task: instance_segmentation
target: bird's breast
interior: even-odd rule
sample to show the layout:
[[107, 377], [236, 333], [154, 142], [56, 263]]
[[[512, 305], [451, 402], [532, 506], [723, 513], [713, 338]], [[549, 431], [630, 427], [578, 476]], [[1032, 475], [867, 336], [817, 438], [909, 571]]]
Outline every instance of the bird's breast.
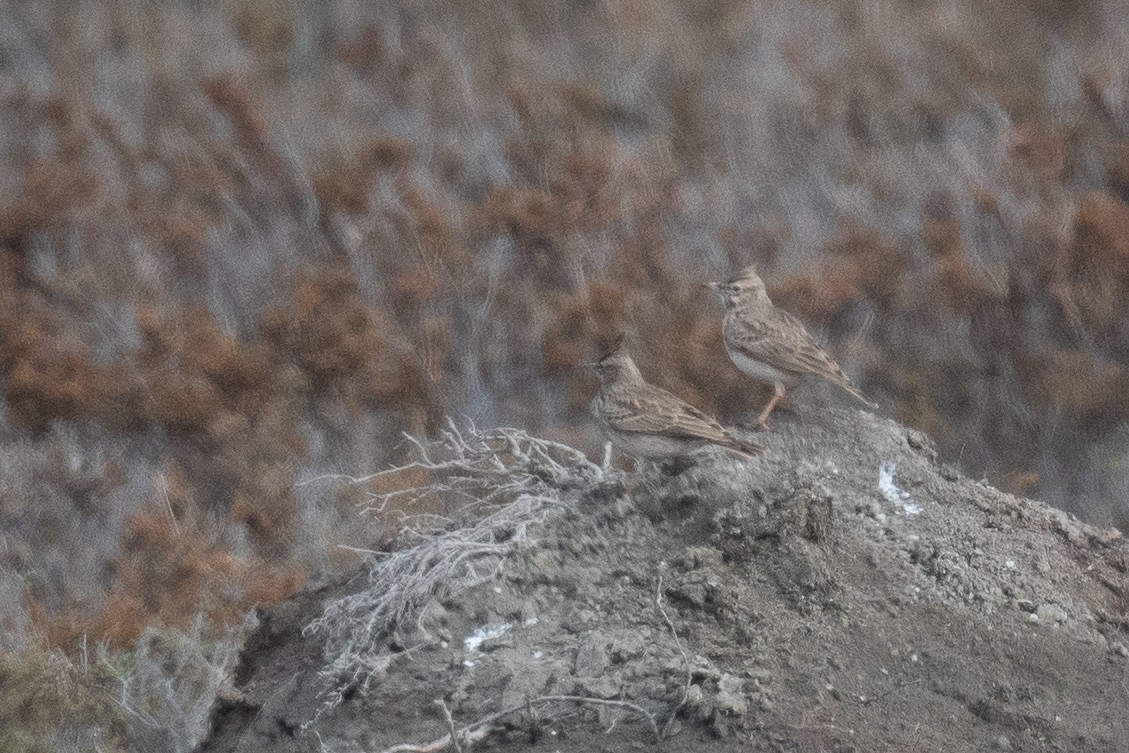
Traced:
[[754, 356], [734, 347], [726, 341], [726, 349], [733, 363], [745, 374], [759, 381], [776, 384], [777, 383], [791, 385], [797, 381], [796, 376], [776, 368], [766, 362], [759, 360]]

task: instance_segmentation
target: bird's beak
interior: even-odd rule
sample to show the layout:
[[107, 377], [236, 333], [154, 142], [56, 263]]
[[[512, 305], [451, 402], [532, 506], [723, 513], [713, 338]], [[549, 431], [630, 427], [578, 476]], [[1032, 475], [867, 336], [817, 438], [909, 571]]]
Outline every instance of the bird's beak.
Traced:
[[589, 369], [595, 369], [599, 364], [595, 362], [591, 362], [582, 364], [582, 368]]
[[718, 282], [707, 282], [705, 283], [701, 283], [701, 286], [710, 289], [711, 291], [718, 292], [718, 288], [722, 284]]

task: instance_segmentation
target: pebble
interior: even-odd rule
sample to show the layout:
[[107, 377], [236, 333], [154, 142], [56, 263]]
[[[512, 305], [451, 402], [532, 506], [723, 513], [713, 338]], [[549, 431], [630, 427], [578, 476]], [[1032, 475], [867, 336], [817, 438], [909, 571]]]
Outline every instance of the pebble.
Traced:
[[1038, 607], [1036, 611], [1039, 621], [1057, 623], [1065, 622], [1068, 618], [1067, 612], [1060, 606], [1054, 603], [1047, 603]]
[[744, 683], [738, 678], [729, 674], [722, 674], [718, 681], [718, 691], [714, 701], [717, 709], [724, 712], [731, 712], [743, 716], [748, 710], [748, 701], [744, 693]]
[[1011, 750], [1012, 748], [1009, 738], [1003, 735], [999, 735], [994, 741], [994, 745], [995, 749], [1004, 751]]

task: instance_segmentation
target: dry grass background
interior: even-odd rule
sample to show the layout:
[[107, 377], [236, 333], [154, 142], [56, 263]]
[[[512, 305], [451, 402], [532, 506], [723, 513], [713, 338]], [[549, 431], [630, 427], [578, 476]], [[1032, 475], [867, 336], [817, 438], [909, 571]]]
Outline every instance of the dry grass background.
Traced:
[[481, 426], [516, 426], [593, 451], [599, 446], [584, 412], [595, 385], [580, 369], [622, 326], [637, 332], [644, 373], [694, 403], [732, 420], [767, 397], [727, 363], [720, 342], [720, 308], [697, 284], [757, 261], [776, 300], [820, 329], [857, 383], [892, 416], [931, 433], [946, 458], [1008, 490], [1044, 498], [1097, 523], [1129, 523], [1129, 8], [1120, 0], [1059, 3], [1043, 0], [826, 2], [618, 0], [561, 3], [316, 0], [3, 2], [0, 12], [0, 546], [0, 638], [13, 650], [34, 642], [71, 651], [99, 642], [125, 650], [152, 624], [187, 631], [201, 611], [217, 626], [238, 623], [251, 605], [282, 599], [310, 578], [357, 564], [338, 544], [367, 541], [353, 509], [358, 491], [325, 481], [330, 473], [360, 474], [405, 456], [401, 433], [432, 434], [444, 414], [468, 416]]

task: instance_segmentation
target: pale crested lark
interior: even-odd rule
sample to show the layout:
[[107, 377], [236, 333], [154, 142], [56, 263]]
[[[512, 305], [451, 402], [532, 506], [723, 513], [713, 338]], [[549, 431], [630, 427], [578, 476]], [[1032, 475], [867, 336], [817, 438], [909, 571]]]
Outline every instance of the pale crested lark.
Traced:
[[773, 304], [767, 293], [763, 282], [751, 264], [727, 282], [707, 284], [724, 299], [725, 309], [723, 328], [724, 344], [731, 359], [740, 370], [759, 381], [770, 383], [774, 386], [774, 395], [758, 417], [757, 424], [766, 428], [768, 417], [777, 404], [807, 376], [814, 375], [833, 382], [873, 409], [878, 407], [860, 394], [843, 371], [811, 335], [801, 321]]
[[601, 382], [600, 390], [592, 402], [592, 412], [599, 427], [617, 448], [635, 457], [652, 460], [681, 456], [708, 445], [717, 445], [752, 458], [763, 451], [762, 446], [739, 439], [720, 426], [716, 420], [667, 391], [646, 382], [624, 346], [620, 341], [614, 349], [597, 363], [592, 364]]

